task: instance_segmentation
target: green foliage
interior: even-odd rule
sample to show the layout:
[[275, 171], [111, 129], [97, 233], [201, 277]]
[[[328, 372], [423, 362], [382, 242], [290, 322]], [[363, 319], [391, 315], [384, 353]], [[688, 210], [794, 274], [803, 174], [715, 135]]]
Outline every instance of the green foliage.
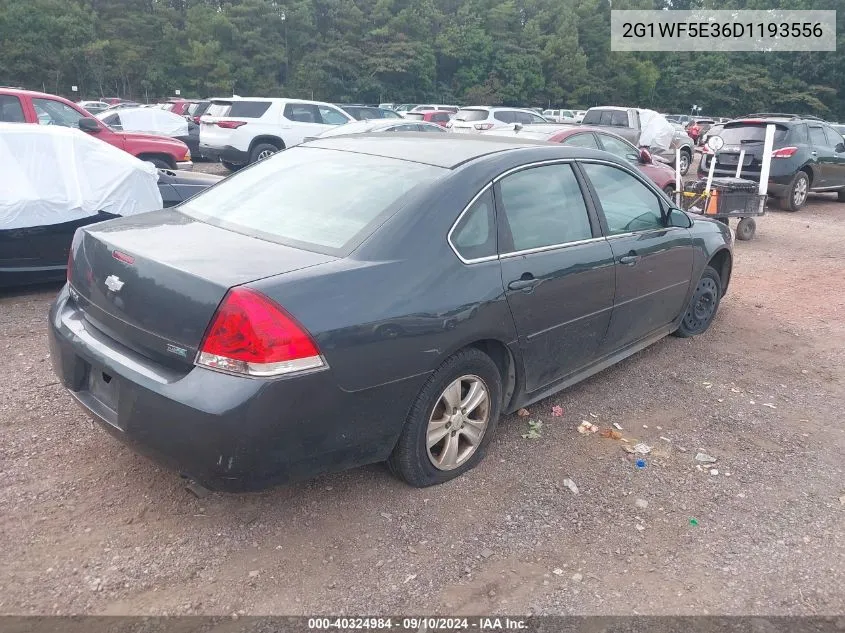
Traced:
[[[708, 115], [736, 115], [755, 110], [786, 110], [845, 120], [845, 11], [838, 11], [838, 51], [834, 53], [611, 53], [609, 44], [610, 0], [26, 0], [0, 0], [0, 82], [72, 96], [71, 85], [79, 86], [77, 97], [119, 96], [149, 101], [173, 95], [178, 88], [184, 96], [281, 95], [337, 101], [451, 102], [584, 108], [600, 104], [627, 104], [686, 113], [694, 102]], [[839, 0], [618, 0], [614, 8], [837, 8]]]

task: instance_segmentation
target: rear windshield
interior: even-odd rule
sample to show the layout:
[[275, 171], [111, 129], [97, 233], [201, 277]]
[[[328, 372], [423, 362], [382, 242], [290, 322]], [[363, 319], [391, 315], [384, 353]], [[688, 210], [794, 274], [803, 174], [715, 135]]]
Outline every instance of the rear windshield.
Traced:
[[605, 126], [628, 127], [628, 115], [626, 111], [620, 110], [590, 110], [584, 116], [582, 123], [585, 125], [598, 125]]
[[212, 103], [208, 109], [207, 114], [214, 117], [230, 117], [253, 118], [260, 118], [269, 108], [272, 102], [266, 101], [257, 101], [239, 100], [230, 102], [216, 101]]
[[[724, 141], [724, 145], [734, 145], [762, 143], [765, 139], [766, 127], [766, 123], [754, 124], [726, 124], [719, 134]], [[788, 129], [784, 126], [777, 125], [774, 140], [776, 144], [783, 141], [787, 135]]]
[[479, 121], [487, 119], [489, 114], [488, 110], [468, 109], [459, 109], [454, 117], [454, 120], [471, 122], [472, 121]]
[[180, 210], [190, 216], [216, 226], [262, 239], [334, 255], [345, 255], [401, 206], [401, 199], [411, 190], [429, 183], [448, 171], [438, 167], [384, 157], [303, 146], [297, 146], [280, 153], [226, 179], [182, 205]]

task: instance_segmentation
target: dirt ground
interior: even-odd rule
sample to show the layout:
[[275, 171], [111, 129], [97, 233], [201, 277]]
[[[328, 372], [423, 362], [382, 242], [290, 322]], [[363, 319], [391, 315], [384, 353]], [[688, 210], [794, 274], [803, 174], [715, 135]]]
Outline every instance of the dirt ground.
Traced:
[[[531, 407], [531, 416], [544, 422], [540, 439], [524, 439], [526, 418], [505, 418], [485, 460], [475, 471], [447, 485], [423, 490], [407, 488], [378, 465], [245, 496], [215, 494], [199, 500], [185, 491], [179, 477], [138, 456], [94, 426], [59, 387], [50, 367], [45, 337], [45, 314], [56, 287], [0, 294], [0, 614], [316, 614], [440, 613], [445, 614], [840, 614], [845, 612], [845, 245], [845, 205], [820, 196], [798, 214], [773, 211], [759, 221], [755, 240], [737, 244], [733, 282], [712, 329], [692, 340], [670, 338], [579, 385]], [[582, 419], [605, 427], [618, 422], [626, 437], [653, 445], [645, 470], [637, 470], [619, 441], [575, 432]], [[694, 455], [701, 450], [717, 458], [716, 465], [699, 469]], [[577, 496], [564, 486], [565, 477], [577, 483]], [[564, 408], [562, 418], [550, 415], [555, 404]]]

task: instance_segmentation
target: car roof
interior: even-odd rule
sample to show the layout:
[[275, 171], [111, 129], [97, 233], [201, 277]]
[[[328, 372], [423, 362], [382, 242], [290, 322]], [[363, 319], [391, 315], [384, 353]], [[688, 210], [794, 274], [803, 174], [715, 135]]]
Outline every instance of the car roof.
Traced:
[[622, 106], [596, 106], [589, 109], [590, 110], [607, 110], [626, 111], [630, 109], [636, 109], [634, 108], [630, 108]]
[[42, 98], [61, 99], [67, 101], [67, 99], [58, 95], [42, 92], [23, 89], [11, 88], [0, 88], [0, 93], [5, 94], [9, 94], [24, 95], [33, 98]]
[[410, 161], [449, 169], [453, 169], [472, 160], [503, 152], [524, 151], [526, 146], [536, 149], [546, 148], [550, 158], [573, 158], [590, 157], [607, 159], [607, 154], [603, 152], [526, 139], [514, 144], [512, 138], [498, 138], [494, 136], [447, 134], [437, 135], [421, 132], [416, 133], [366, 134], [317, 138], [301, 146], [305, 148], [312, 147], [365, 154]]

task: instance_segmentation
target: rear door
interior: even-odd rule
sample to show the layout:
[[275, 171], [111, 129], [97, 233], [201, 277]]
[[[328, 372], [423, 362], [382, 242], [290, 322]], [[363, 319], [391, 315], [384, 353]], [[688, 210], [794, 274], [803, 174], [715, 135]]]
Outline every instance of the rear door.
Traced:
[[615, 288], [613, 253], [607, 240], [600, 236], [597, 218], [585, 199], [578, 176], [571, 163], [561, 163], [529, 167], [508, 175], [497, 182], [495, 189], [498, 208], [500, 261], [507, 299], [516, 325], [523, 357], [526, 391], [533, 392], [583, 368], [596, 358], [609, 325]]
[[666, 227], [664, 223], [662, 197], [633, 172], [608, 163], [581, 161], [581, 167], [591, 186], [601, 222], [614, 256], [616, 289], [613, 312], [603, 349], [603, 353], [610, 353], [641, 340], [667, 326], [684, 310], [691, 279], [694, 254], [690, 232], [686, 228]]
[[817, 168], [814, 172], [814, 178], [812, 184], [813, 189], [825, 188], [829, 186], [835, 185], [835, 155], [834, 148], [830, 143], [821, 124], [813, 123], [808, 124], [809, 131], [810, 143], [812, 147], [811, 153], [817, 164]]

